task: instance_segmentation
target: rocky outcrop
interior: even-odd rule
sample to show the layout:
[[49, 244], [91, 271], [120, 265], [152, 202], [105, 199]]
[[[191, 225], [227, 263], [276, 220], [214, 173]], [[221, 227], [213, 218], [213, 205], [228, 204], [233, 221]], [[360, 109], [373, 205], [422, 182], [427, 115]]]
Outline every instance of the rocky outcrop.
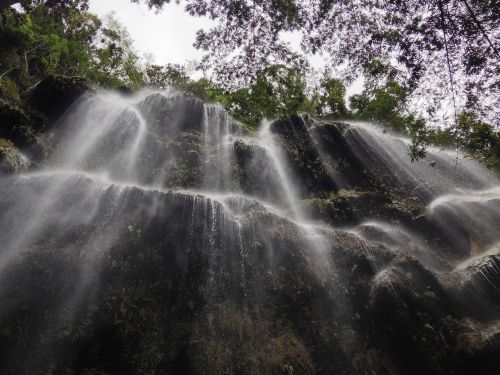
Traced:
[[[352, 234], [341, 232], [323, 233], [329, 239], [322, 253], [309, 242], [307, 230], [271, 213], [262, 205], [244, 198], [230, 197], [220, 202], [200, 195], [172, 192], [146, 191], [133, 187], [111, 186], [102, 191], [93, 187], [97, 182], [81, 175], [71, 182], [71, 198], [84, 197], [93, 191], [100, 197], [94, 204], [92, 220], [85, 219], [77, 225], [63, 225], [64, 213], [45, 222], [43, 231], [45, 240], [17, 255], [10, 272], [3, 277], [0, 292], [4, 310], [0, 324], [0, 362], [7, 371], [16, 369], [31, 372], [38, 368], [71, 369], [75, 373], [117, 371], [125, 374], [138, 372], [276, 374], [294, 372], [305, 374], [353, 373], [370, 371], [418, 373], [462, 373], [463, 368], [474, 368], [478, 371], [491, 369], [495, 336], [481, 337], [481, 327], [464, 323], [436, 276], [412, 257], [368, 244]], [[109, 247], [92, 252], [95, 243], [108, 243]], [[67, 246], [82, 234], [87, 234], [76, 246]], [[30, 353], [30, 362], [17, 353]]]
[[236, 166], [234, 174], [238, 182], [239, 187], [244, 193], [270, 201], [281, 199], [285, 198], [282, 188], [276, 178], [277, 172], [273, 166], [265, 149], [258, 145], [248, 144], [241, 140], [237, 140], [233, 145], [235, 157]]
[[[431, 374], [494, 373], [500, 347], [498, 250], [484, 253], [467, 230], [470, 226], [447, 208], [448, 215], [438, 215], [454, 195], [436, 203], [433, 199], [445, 188], [430, 175], [441, 165], [407, 168], [401, 139], [389, 141], [365, 128], [337, 122], [321, 123], [298, 117], [275, 121], [254, 136], [216, 107], [175, 92], [133, 94], [122, 101], [116, 96], [86, 96], [56, 127], [41, 127], [57, 145], [51, 166], [31, 174], [0, 176], [0, 312], [0, 367], [4, 373], [237, 374]], [[32, 113], [10, 108], [12, 129], [32, 120]], [[5, 166], [16, 170], [16, 143], [4, 141], [9, 152]], [[483, 200], [497, 196], [492, 192], [466, 196], [479, 212]], [[442, 226], [447, 224], [459, 233], [452, 240]], [[446, 182], [459, 186], [461, 175]], [[478, 258], [468, 258], [476, 250]]]
[[500, 249], [497, 245], [485, 253], [474, 257], [461, 263], [450, 273], [445, 276], [444, 279], [449, 289], [450, 293], [456, 300], [457, 305], [461, 306], [466, 315], [473, 316], [477, 319], [484, 321], [495, 319], [499, 315], [500, 311]]
[[32, 88], [27, 99], [27, 103], [30, 107], [46, 116], [52, 120], [56, 120], [82, 95], [87, 92], [91, 91], [89, 84], [84, 78], [78, 77], [48, 76]]
[[352, 190], [343, 189], [330, 194], [329, 198], [312, 198], [303, 201], [304, 207], [313, 218], [323, 220], [337, 226], [350, 226], [359, 224], [368, 219], [376, 219], [389, 221], [396, 220], [406, 223], [423, 211], [424, 207], [409, 200], [400, 202], [393, 196], [379, 192]]
[[310, 195], [319, 194], [330, 191], [334, 191], [339, 188], [330, 177], [327, 169], [325, 165], [322, 161], [319, 153], [314, 144], [313, 139], [310, 134], [309, 126], [301, 116], [293, 116], [287, 119], [277, 120], [271, 124], [271, 132], [278, 136], [279, 142], [283, 149], [294, 175], [300, 183], [298, 188], [301, 195]]
[[35, 161], [40, 161], [44, 159], [47, 153], [46, 147], [44, 142], [40, 136], [40, 131], [43, 126], [43, 120], [35, 116], [26, 113], [24, 109], [17, 105], [4, 102], [0, 102], [0, 137], [10, 141], [14, 145], [28, 156]]
[[207, 120], [204, 116], [204, 105], [202, 101], [196, 98], [188, 96], [179, 93], [170, 95], [154, 94], [148, 96], [139, 106], [140, 111], [145, 114], [145, 119], [159, 136], [170, 136], [178, 132], [188, 132], [192, 131], [203, 132], [203, 125]]
[[32, 167], [37, 166], [51, 154], [51, 142], [44, 135], [59, 118], [78, 98], [86, 92], [90, 92], [91, 88], [83, 78], [76, 77], [48, 76], [28, 92], [22, 103], [0, 101], [0, 137], [9, 141], [29, 159]]
[[23, 171], [27, 169], [29, 165], [28, 161], [14, 145], [9, 141], [5, 139], [0, 138], [0, 173], [14, 173]]

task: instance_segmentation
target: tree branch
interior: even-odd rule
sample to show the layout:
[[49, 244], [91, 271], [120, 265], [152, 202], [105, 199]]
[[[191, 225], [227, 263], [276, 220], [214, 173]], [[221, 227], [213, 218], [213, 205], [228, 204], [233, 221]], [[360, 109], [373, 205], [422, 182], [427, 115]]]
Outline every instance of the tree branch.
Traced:
[[467, 0], [462, 0], [462, 1], [471, 15], [471, 16], [474, 21], [493, 50], [497, 57], [500, 57], [500, 55], [498, 51], [490, 39], [485, 30], [478, 19], [477, 18], [472, 9], [468, 3]]
[[28, 54], [29, 54], [34, 51], [40, 47], [44, 45], [44, 43], [42, 42], [36, 45], [32, 48], [31, 49], [24, 52], [25, 68], [25, 73], [29, 75], [28, 69], [29, 71], [28, 57], [27, 59]]
[[2, 84], [2, 80], [5, 75], [9, 73], [13, 70], [15, 69], [12, 67], [10, 68], [6, 71], [0, 75], [0, 88]]
[[455, 136], [456, 158], [455, 163], [455, 167], [458, 167], [459, 151], [458, 124], [457, 109], [455, 95], [455, 88], [452, 69], [450, 60], [446, 29], [445, 20], [445, 12], [443, 6], [442, 0], [438, 0], [437, 3], [440, 14], [441, 21], [441, 25], [443, 33], [447, 66], [450, 82], [452, 97], [454, 113], [455, 131], [454, 130]]

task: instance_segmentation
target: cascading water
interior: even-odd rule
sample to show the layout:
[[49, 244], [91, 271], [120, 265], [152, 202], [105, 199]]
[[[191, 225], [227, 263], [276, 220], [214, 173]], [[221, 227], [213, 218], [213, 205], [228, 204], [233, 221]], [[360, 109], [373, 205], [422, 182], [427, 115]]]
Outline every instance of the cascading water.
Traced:
[[[407, 141], [365, 123], [321, 123], [298, 117], [266, 123], [255, 133], [233, 120], [222, 108], [176, 92], [145, 91], [126, 97], [104, 92], [82, 97], [46, 137], [54, 146], [53, 156], [40, 168], [22, 174], [0, 177], [0, 367], [4, 373], [240, 373], [244, 374], [307, 373], [410, 373], [463, 371], [483, 357], [482, 369], [489, 369], [487, 346], [497, 331], [492, 328], [500, 317], [500, 195], [498, 179], [472, 160], [455, 167], [455, 158], [444, 151], [432, 150], [427, 160], [411, 163], [406, 151]], [[453, 340], [480, 334], [487, 338], [457, 348]], [[408, 348], [398, 340], [413, 342]], [[482, 309], [470, 308], [471, 301]]]

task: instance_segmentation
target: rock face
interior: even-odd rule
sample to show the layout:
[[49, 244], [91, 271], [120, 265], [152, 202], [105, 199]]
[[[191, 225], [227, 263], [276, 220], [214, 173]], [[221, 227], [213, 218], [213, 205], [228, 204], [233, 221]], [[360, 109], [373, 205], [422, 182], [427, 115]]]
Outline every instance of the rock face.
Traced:
[[35, 119], [26, 113], [22, 108], [12, 104], [0, 102], [0, 137], [10, 142], [17, 148], [23, 150], [29, 158], [38, 161], [42, 160], [46, 155], [46, 148], [44, 143], [39, 134], [40, 119]]
[[29, 165], [28, 161], [14, 145], [10, 141], [0, 138], [0, 172], [5, 173], [9, 173], [20, 172], [26, 170]]
[[[91, 89], [83, 78], [77, 77], [48, 76], [27, 93], [26, 97], [18, 103], [9, 103], [0, 100], [0, 137], [9, 142], [23, 153], [24, 157], [30, 161], [30, 165], [35, 167], [47, 160], [52, 150], [51, 141], [47, 136], [50, 129], [63, 113], [67, 111], [73, 103], [85, 93], [90, 93]], [[11, 173], [25, 169], [13, 168], [4, 166], [1, 171]], [[3, 150], [5, 164], [7, 159]]]
[[[258, 133], [252, 133], [226, 115], [222, 109], [175, 92], [144, 93], [120, 96], [113, 92], [84, 96], [47, 135], [56, 148], [49, 159], [35, 171], [0, 177], [0, 359], [0, 367], [4, 373], [127, 374], [401, 374], [496, 373], [500, 349], [498, 248], [491, 245], [500, 239], [491, 226], [499, 219], [497, 179], [473, 163], [458, 171], [450, 167], [454, 158], [442, 152], [431, 155], [437, 166], [408, 163], [403, 139], [379, 131], [368, 124], [326, 123], [295, 117], [264, 124]], [[476, 220], [466, 213], [488, 212]]]
[[81, 95], [91, 90], [85, 79], [78, 77], [48, 76], [36, 85], [29, 94], [28, 103], [31, 107], [52, 119], [57, 118], [63, 114]]

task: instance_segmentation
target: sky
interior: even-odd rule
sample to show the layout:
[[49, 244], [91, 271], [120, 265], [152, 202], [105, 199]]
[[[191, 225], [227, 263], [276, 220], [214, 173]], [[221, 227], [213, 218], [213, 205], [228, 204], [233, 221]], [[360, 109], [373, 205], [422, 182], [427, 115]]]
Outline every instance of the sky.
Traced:
[[201, 28], [208, 28], [214, 23], [207, 18], [193, 17], [184, 12], [182, 5], [178, 5], [173, 2], [167, 6], [159, 13], [149, 9], [146, 5], [134, 3], [124, 0], [89, 0], [90, 11], [102, 17], [108, 13], [114, 11], [118, 20], [125, 25], [134, 41], [134, 45], [141, 56], [145, 53], [151, 53], [155, 56], [154, 63], [159, 64], [172, 63], [183, 64], [191, 60], [199, 60], [203, 54], [193, 47], [196, 31]]
[[[145, 5], [123, 0], [89, 0], [90, 11], [102, 17], [111, 12], [115, 13], [118, 20], [126, 26], [134, 42], [135, 47], [141, 54], [152, 53], [156, 58], [155, 63], [159, 64], [172, 63], [182, 64], [192, 60], [201, 59], [202, 53], [193, 47], [197, 30], [210, 28], [216, 23], [207, 17], [193, 17], [184, 12], [183, 5], [179, 5], [174, 2], [165, 6], [162, 11], [158, 12], [151, 10]], [[294, 49], [299, 50], [300, 39], [299, 34], [287, 33], [282, 35], [285, 41], [291, 44]], [[313, 67], [318, 68], [324, 66], [324, 58], [315, 55], [310, 61]]]
[[[192, 17], [183, 10], [183, 4], [179, 5], [174, 2], [167, 5], [159, 12], [149, 9], [145, 4], [132, 3], [128, 0], [89, 0], [90, 11], [102, 17], [113, 11], [116, 17], [127, 29], [134, 42], [134, 46], [141, 56], [145, 54], [152, 54], [154, 63], [160, 65], [168, 63], [185, 64], [191, 61], [201, 59], [202, 53], [193, 47], [197, 30], [211, 28], [215, 23], [207, 17]], [[283, 39], [298, 51], [300, 43], [300, 35], [291, 33], [287, 33]], [[311, 67], [321, 69], [325, 63], [324, 57], [314, 55], [310, 60]], [[347, 88], [347, 97], [362, 90], [362, 80], [358, 80], [354, 84]]]

